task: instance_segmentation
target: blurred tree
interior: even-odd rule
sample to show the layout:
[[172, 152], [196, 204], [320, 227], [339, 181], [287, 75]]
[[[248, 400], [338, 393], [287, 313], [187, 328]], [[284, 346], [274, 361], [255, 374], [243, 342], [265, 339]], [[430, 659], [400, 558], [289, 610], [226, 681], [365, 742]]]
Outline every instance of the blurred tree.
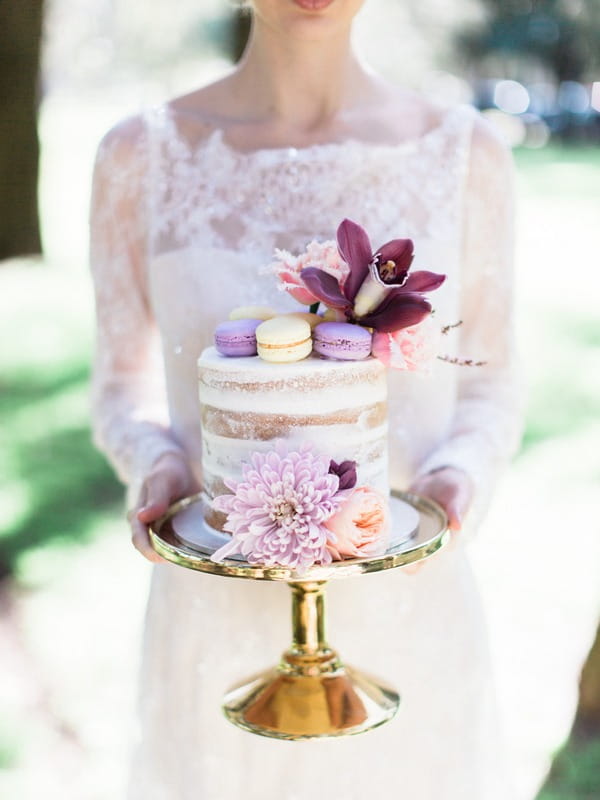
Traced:
[[37, 187], [39, 148], [36, 123], [37, 111], [37, 94], [43, 7], [43, 0], [19, 0], [0, 4], [0, 94], [2, 101], [0, 120], [0, 259], [14, 256], [41, 252], [37, 202]]
[[490, 55], [519, 56], [527, 60], [534, 59], [543, 64], [555, 77], [557, 81], [584, 79], [587, 73], [600, 64], [600, 0], [520, 0], [482, 0], [485, 10], [485, 18], [483, 22], [458, 35], [458, 45], [468, 60], [480, 64]]

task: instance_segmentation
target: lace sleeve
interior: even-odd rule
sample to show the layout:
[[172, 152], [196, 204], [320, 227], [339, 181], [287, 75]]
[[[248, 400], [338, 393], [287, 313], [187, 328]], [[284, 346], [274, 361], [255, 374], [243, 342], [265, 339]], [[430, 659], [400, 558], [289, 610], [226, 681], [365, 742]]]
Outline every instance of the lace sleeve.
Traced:
[[459, 355], [487, 362], [484, 366], [463, 366], [445, 365], [444, 368], [460, 370], [456, 412], [448, 438], [432, 453], [418, 471], [421, 475], [435, 468], [451, 465], [463, 469], [473, 478], [476, 492], [469, 522], [479, 521], [488, 501], [499, 472], [516, 450], [520, 439], [522, 394], [516, 370], [513, 319], [513, 260], [514, 238], [513, 167], [509, 151], [484, 121], [478, 119], [474, 127], [469, 167], [464, 196], [465, 215], [461, 272], [461, 329]]
[[90, 255], [96, 302], [97, 330], [92, 386], [93, 427], [95, 444], [106, 454], [122, 480], [132, 486], [138, 486], [153, 464], [163, 453], [181, 450], [169, 432], [165, 397], [162, 361], [159, 353], [157, 332], [146, 295], [146, 218], [147, 134], [143, 119], [135, 118], [120, 124], [106, 135], [99, 148], [95, 165], [92, 194]]

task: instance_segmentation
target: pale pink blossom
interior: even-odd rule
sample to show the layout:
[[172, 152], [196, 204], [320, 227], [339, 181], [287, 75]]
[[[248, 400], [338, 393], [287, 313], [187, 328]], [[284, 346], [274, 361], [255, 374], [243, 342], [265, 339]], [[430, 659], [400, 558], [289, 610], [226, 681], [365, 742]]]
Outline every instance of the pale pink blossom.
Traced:
[[328, 544], [328, 548], [334, 560], [340, 560], [344, 558], [367, 558], [382, 555], [388, 547], [390, 532], [390, 514], [388, 501], [380, 491], [367, 486], [360, 486], [348, 491], [340, 509], [325, 522], [325, 526], [334, 534], [334, 541]]
[[372, 354], [382, 362], [385, 366], [400, 370], [417, 371], [428, 371], [439, 352], [441, 336], [441, 330], [430, 316], [416, 325], [389, 333], [374, 332], [372, 343]]
[[250, 462], [243, 465], [243, 481], [225, 481], [234, 494], [218, 496], [213, 502], [214, 508], [228, 514], [224, 528], [232, 534], [231, 540], [213, 554], [210, 559], [218, 561], [235, 554], [242, 554], [248, 562], [291, 567], [301, 574], [315, 564], [329, 564], [332, 558], [327, 546], [333, 535], [324, 525], [325, 521], [338, 510], [341, 500], [338, 475], [330, 473], [330, 459], [314, 454], [307, 445], [296, 452], [286, 452], [280, 442], [275, 449], [265, 453], [256, 452], [251, 455]]
[[331, 275], [343, 286], [349, 273], [349, 267], [340, 255], [335, 241], [318, 242], [313, 240], [307, 246], [304, 252], [296, 257], [286, 250], [275, 249], [276, 260], [266, 268], [268, 272], [274, 272], [280, 279], [280, 289], [288, 291], [294, 299], [305, 305], [312, 305], [320, 300], [313, 295], [305, 285], [300, 274], [302, 270], [308, 267], [316, 267]]

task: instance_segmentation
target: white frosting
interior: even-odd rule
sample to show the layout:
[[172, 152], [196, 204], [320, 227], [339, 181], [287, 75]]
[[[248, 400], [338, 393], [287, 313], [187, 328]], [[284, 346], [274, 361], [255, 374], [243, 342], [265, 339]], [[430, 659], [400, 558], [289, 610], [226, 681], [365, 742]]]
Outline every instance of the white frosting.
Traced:
[[239, 480], [242, 476], [242, 466], [254, 451], [266, 451], [274, 445], [270, 433], [296, 447], [308, 441], [316, 451], [336, 461], [353, 460], [357, 462], [358, 485], [372, 485], [387, 494], [389, 490], [387, 448], [387, 416], [386, 411], [387, 387], [385, 367], [373, 357], [362, 361], [335, 361], [312, 357], [290, 364], [271, 364], [257, 357], [231, 358], [220, 355], [214, 348], [207, 348], [198, 360], [200, 405], [203, 411], [202, 460], [206, 485], [221, 485], [224, 479]]
[[[306, 414], [315, 409], [320, 413], [332, 413], [344, 408], [362, 407], [387, 400], [387, 388], [384, 369], [373, 359], [356, 362], [333, 361], [312, 357], [288, 364], [274, 364], [266, 362], [258, 357], [232, 358], [222, 356], [213, 348], [207, 348], [198, 361], [200, 381], [200, 398], [202, 404], [239, 412]], [[324, 384], [316, 394], [312, 388], [307, 386], [307, 379], [321, 379]], [[340, 386], [344, 386], [344, 399], [340, 398]], [[265, 385], [258, 392], [255, 388], [256, 383]], [[235, 387], [223, 387], [231, 380]], [[266, 386], [275, 382], [276, 386]], [[253, 385], [251, 391], [246, 387]]]

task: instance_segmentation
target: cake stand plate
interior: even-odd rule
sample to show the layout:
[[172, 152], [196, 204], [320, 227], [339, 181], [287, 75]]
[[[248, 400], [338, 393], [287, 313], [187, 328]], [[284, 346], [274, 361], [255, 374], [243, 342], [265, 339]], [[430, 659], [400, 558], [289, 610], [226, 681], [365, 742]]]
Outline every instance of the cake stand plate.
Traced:
[[[398, 501], [411, 507], [418, 516], [418, 528], [403, 532], [404, 540], [393, 544], [381, 557], [344, 560], [325, 566], [315, 566], [300, 576], [291, 568], [259, 565], [236, 559], [214, 562], [210, 560], [209, 549], [202, 534], [202, 549], [198, 549], [190, 535], [194, 518], [201, 529], [204, 525], [201, 509], [202, 497], [195, 495], [175, 503], [164, 516], [151, 526], [149, 533], [154, 549], [165, 559], [186, 568], [227, 577], [289, 582], [292, 592], [292, 645], [283, 655], [279, 665], [244, 681], [225, 695], [223, 709], [228, 719], [237, 726], [253, 733], [274, 738], [293, 740], [347, 736], [368, 731], [391, 719], [399, 707], [400, 698], [395, 690], [381, 681], [342, 663], [337, 654], [327, 643], [325, 635], [325, 590], [327, 581], [411, 565], [433, 555], [448, 541], [447, 519], [443, 510], [431, 500], [406, 492], [392, 492], [392, 507], [400, 508]], [[215, 541], [213, 551], [222, 543]], [[187, 543], [182, 542], [182, 531]]]
[[[209, 556], [231, 539], [230, 535], [214, 529], [205, 522], [204, 515], [204, 504], [201, 500], [188, 505], [171, 518], [171, 525], [174, 536], [180, 543]], [[420, 514], [414, 506], [398, 497], [390, 497], [391, 531], [388, 552], [395, 551], [415, 537], [418, 531], [420, 522]], [[246, 562], [245, 558], [241, 555], [230, 556], [232, 560]]]

